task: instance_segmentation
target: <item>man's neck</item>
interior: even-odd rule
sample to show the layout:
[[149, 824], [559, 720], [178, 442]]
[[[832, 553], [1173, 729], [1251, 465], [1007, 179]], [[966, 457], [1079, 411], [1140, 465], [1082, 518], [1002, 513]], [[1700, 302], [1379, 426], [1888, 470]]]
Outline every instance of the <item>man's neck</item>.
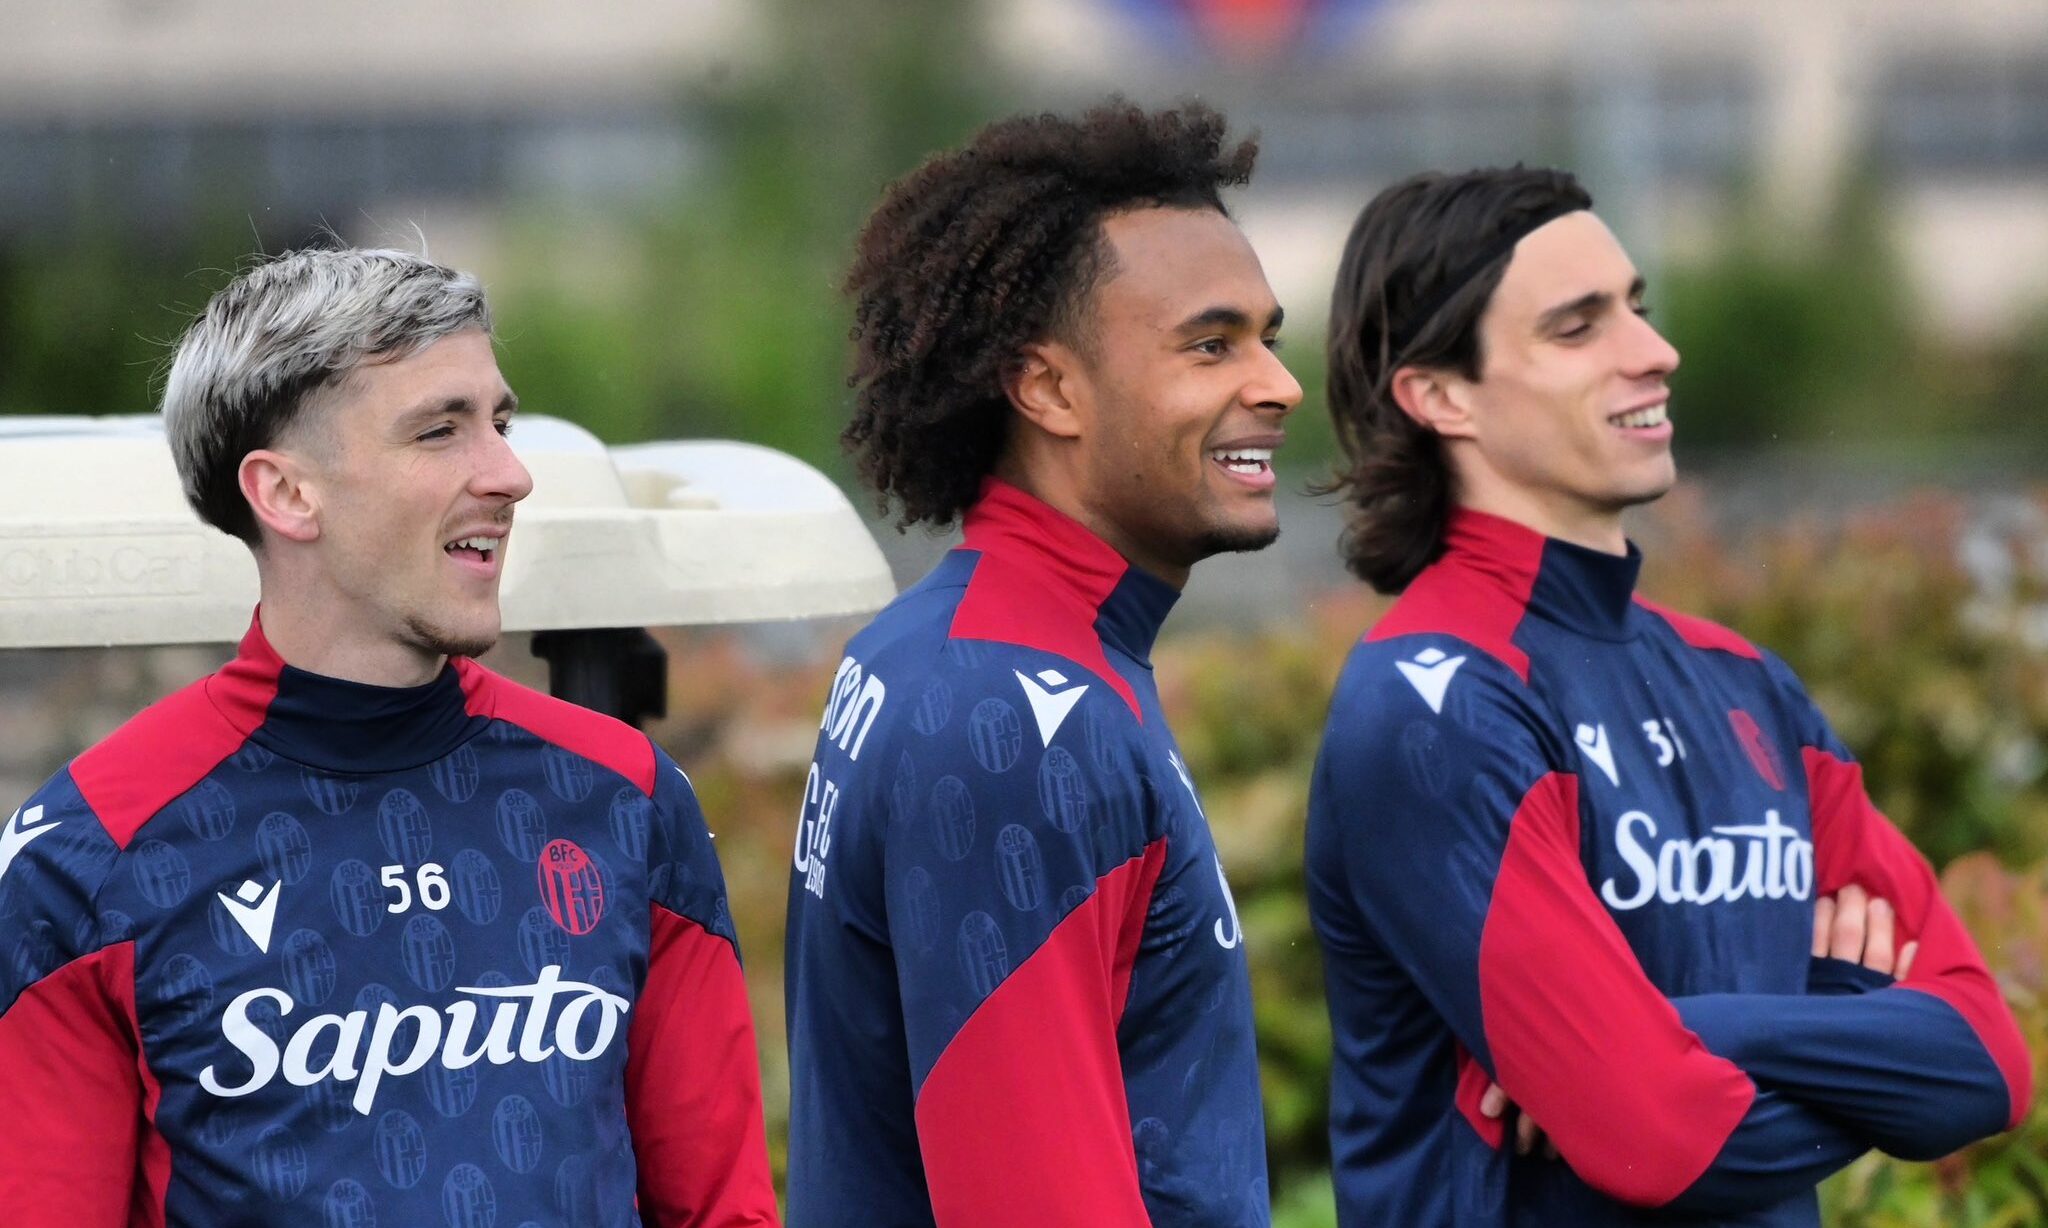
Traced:
[[1108, 545], [1133, 566], [1168, 584], [1177, 590], [1185, 588], [1191, 569], [1186, 565], [1169, 563], [1150, 557], [1129, 540], [1109, 518], [1101, 514], [1082, 497], [1077, 484], [1067, 480], [1062, 473], [1047, 471], [1046, 467], [1025, 464], [1011, 456], [998, 463], [993, 476], [1021, 490], [1077, 522]]
[[278, 591], [278, 586], [264, 584], [258, 610], [265, 637], [284, 662], [297, 669], [337, 679], [387, 687], [421, 686], [434, 680], [446, 664], [446, 657], [369, 630], [346, 601]]
[[1499, 485], [1462, 484], [1456, 496], [1457, 505], [1510, 520], [1541, 534], [1590, 549], [1617, 556], [1627, 555], [1628, 546], [1620, 511], [1592, 507], [1561, 495], [1547, 495]]

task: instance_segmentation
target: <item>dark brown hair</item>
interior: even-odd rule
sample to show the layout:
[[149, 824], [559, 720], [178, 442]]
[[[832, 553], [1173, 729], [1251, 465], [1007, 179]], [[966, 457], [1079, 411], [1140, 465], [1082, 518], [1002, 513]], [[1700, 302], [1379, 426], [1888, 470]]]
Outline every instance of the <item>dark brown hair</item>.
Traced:
[[1512, 257], [1512, 245], [1474, 269], [1472, 260], [1543, 218], [1592, 206], [1591, 196], [1568, 172], [1518, 167], [1455, 174], [1425, 173], [1396, 184], [1372, 198], [1356, 220], [1342, 255], [1329, 320], [1327, 399], [1344, 462], [1326, 489], [1342, 492], [1348, 509], [1341, 551], [1350, 570], [1382, 593], [1399, 592], [1440, 553], [1452, 502], [1452, 478], [1438, 435], [1410, 419], [1390, 394], [1394, 373], [1406, 366], [1446, 370], [1477, 381], [1484, 365], [1478, 330], [1481, 318]]
[[981, 130], [964, 148], [935, 156], [890, 186], [860, 235], [844, 289], [855, 301], [854, 414], [841, 439], [884, 508], [895, 499], [902, 524], [947, 525], [971, 505], [1002, 451], [1011, 416], [1002, 383], [1026, 345], [1055, 336], [1086, 348], [1089, 296], [1108, 270], [1100, 224], [1112, 215], [1142, 207], [1206, 208], [1225, 213], [1219, 191], [1248, 181], [1257, 152], [1255, 139], [1226, 145], [1227, 119], [1199, 102], [1153, 113], [1117, 97], [1075, 119], [1046, 114], [1005, 119]]

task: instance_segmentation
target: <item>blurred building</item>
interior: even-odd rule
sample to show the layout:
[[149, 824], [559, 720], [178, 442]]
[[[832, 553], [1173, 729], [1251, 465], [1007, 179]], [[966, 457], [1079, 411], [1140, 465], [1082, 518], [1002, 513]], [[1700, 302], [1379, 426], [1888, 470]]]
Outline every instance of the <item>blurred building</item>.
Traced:
[[[1148, 100], [1201, 92], [1264, 130], [1261, 180], [1244, 213], [1290, 302], [1320, 298], [1330, 256], [1357, 206], [1372, 188], [1422, 166], [1556, 160], [1580, 169], [1644, 262], [1704, 240], [1730, 200], [1749, 192], [1796, 238], [1851, 176], [1872, 176], [1891, 191], [1909, 263], [1935, 316], [1960, 333], [1994, 333], [2014, 311], [2048, 298], [2048, 4], [2026, 0], [1351, 0], [983, 0], [986, 53], [1025, 103], [1066, 105], [1118, 88]], [[148, 228], [207, 210], [323, 219], [347, 233], [417, 217], [452, 218], [523, 196], [606, 202], [666, 192], [700, 164], [692, 100], [767, 61], [778, 39], [777, 8], [758, 0], [614, 0], [576, 7], [542, 0], [0, 0], [0, 242], [83, 217]], [[889, 3], [865, 0], [886, 21]]]

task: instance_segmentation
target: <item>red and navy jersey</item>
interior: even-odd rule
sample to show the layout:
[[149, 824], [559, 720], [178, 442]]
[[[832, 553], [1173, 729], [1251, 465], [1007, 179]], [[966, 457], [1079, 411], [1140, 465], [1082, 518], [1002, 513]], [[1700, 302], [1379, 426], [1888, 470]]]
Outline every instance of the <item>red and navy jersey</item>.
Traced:
[[789, 907], [787, 988], [792, 1090], [788, 1216], [800, 1228], [936, 1225], [958, 1228], [1266, 1225], [1270, 1219], [1251, 1004], [1242, 932], [1198, 796], [1163, 718], [1147, 657], [1177, 592], [1050, 507], [994, 481], [966, 519], [964, 543], [851, 641], [831, 687], [801, 815]]
[[461, 659], [424, 687], [392, 690], [322, 677], [284, 665], [256, 625], [227, 667], [151, 707], [69, 764], [10, 818], [0, 840], [0, 1120], [7, 1123], [0, 1205], [19, 1228], [143, 1225], [241, 1226], [774, 1224], [754, 1041], [720, 869], [688, 780], [646, 737], [620, 723], [525, 689]]
[[[1312, 785], [1308, 845], [1311, 912], [1323, 950], [1334, 1041], [1331, 1125], [1340, 1222], [1345, 1225], [1818, 1224], [1815, 1183], [1872, 1146], [1908, 1158], [1936, 1157], [2015, 1123], [2029, 1102], [2030, 1066], [2017, 1028], [1973, 943], [1939, 894], [1931, 868], [1870, 803], [1857, 765], [1783, 663], [1720, 627], [1655, 607], [1633, 595], [1640, 556], [1614, 557], [1547, 538], [1502, 519], [1462, 510], [1450, 524], [1446, 549], [1353, 652], [1340, 681]], [[1922, 944], [1905, 983], [1809, 954], [1815, 900], [1856, 882], [1896, 906], [1899, 941]], [[1549, 1134], [1564, 1158], [1518, 1157], [1477, 1103], [1492, 1079]]]

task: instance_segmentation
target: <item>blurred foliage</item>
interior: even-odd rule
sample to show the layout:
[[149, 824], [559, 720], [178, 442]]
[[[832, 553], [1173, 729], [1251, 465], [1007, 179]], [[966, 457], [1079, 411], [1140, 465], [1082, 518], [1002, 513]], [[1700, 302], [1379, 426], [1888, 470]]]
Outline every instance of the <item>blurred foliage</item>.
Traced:
[[1682, 441], [1709, 454], [1823, 440], [1881, 454], [1924, 453], [1931, 444], [1964, 445], [1985, 436], [2041, 454], [2048, 424], [2048, 319], [2035, 329], [2021, 322], [2009, 338], [1990, 344], [1949, 339], [1929, 329], [1900, 253], [1883, 193], [1868, 180], [1846, 190], [1812, 233], [1790, 231], [1758, 202], [1736, 208], [1703, 252], [1665, 267], [1650, 293], [1657, 322], [1681, 353], [1682, 363], [1672, 382]]
[[149, 412], [155, 408], [156, 376], [169, 357], [169, 347], [254, 241], [250, 230], [201, 224], [186, 232], [143, 234], [85, 222], [66, 234], [40, 236], [0, 245], [0, 414], [93, 414]]
[[511, 250], [542, 257], [512, 259], [495, 285], [506, 375], [525, 403], [577, 420], [611, 441], [684, 435], [742, 437], [832, 468], [847, 401], [844, 378], [850, 312], [836, 289], [859, 227], [886, 182], [911, 169], [928, 153], [959, 142], [990, 111], [986, 58], [974, 52], [982, 6], [930, 0], [812, 5], [782, 0], [770, 27], [786, 32], [766, 70], [697, 89], [683, 104], [710, 143], [707, 165], [671, 202], [606, 229], [616, 246], [594, 280], [587, 257], [545, 259], [564, 252], [559, 217], [533, 209], [515, 228]]
[[2048, 790], [2042, 787], [2048, 725], [2048, 507], [2021, 499], [1991, 505], [1931, 494], [1826, 525], [1811, 513], [1729, 549], [1712, 535], [1696, 490], [1683, 490], [1658, 507], [1649, 580], [1674, 606], [1729, 624], [1786, 658], [1864, 765], [1876, 801], [1938, 865], [1976, 848], [1993, 851], [2012, 864], [2026, 864], [2048, 852]]
[[[1651, 554], [1644, 587], [1654, 597], [1726, 623], [1787, 657], [1865, 765], [1872, 795], [1944, 869], [1943, 888], [1976, 936], [2020, 1017], [2038, 1068], [2048, 1072], [2048, 635], [2048, 497], [2004, 505], [1925, 496], [1835, 523], [1813, 519], [1721, 539], [1708, 530], [1697, 491], [1680, 491], [1637, 527]], [[1332, 684], [1350, 645], [1386, 609], [1384, 600], [1350, 588], [1314, 597], [1293, 624], [1231, 634], [1167, 635], [1155, 653], [1164, 703], [1212, 818], [1249, 943], [1278, 1228], [1333, 1226], [1325, 1128], [1329, 1043], [1318, 952], [1306, 918], [1301, 860], [1307, 782]], [[731, 632], [672, 632], [671, 717], [657, 732], [689, 769], [717, 829], [760, 1027], [772, 1144], [781, 1162], [787, 1101], [780, 956], [795, 814], [821, 703], [847, 624], [826, 628], [810, 661], [764, 667]], [[1823, 1188], [1829, 1223], [1840, 1228], [2048, 1225], [2048, 1090], [2041, 1091], [2023, 1128], [1930, 1166], [1869, 1156]]]

